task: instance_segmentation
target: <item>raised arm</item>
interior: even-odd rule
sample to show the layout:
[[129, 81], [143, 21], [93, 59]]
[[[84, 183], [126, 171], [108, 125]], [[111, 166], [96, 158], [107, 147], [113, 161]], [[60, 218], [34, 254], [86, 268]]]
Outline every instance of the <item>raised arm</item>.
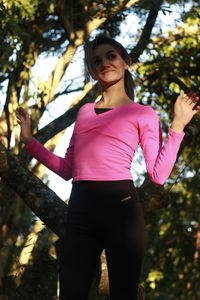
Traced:
[[26, 144], [26, 149], [31, 155], [48, 168], [66, 180], [72, 179], [73, 150], [74, 146], [74, 139], [72, 134], [69, 146], [66, 151], [65, 158], [60, 157], [56, 155], [47, 149], [38, 141], [32, 137], [31, 132], [30, 126], [31, 124], [30, 119], [28, 113], [24, 109], [20, 108], [17, 112], [17, 117], [18, 123], [21, 127], [20, 138], [22, 142]]
[[178, 151], [184, 135], [183, 129], [190, 121], [195, 114], [200, 110], [199, 105], [194, 111], [193, 108], [195, 103], [199, 99], [193, 94], [187, 97], [182, 91], [175, 104], [174, 109], [174, 116], [171, 127], [168, 132], [164, 145], [162, 145], [162, 133], [160, 127], [159, 120], [157, 115], [153, 109], [149, 108], [149, 118], [145, 119], [141, 124], [140, 129], [140, 142], [146, 164], [148, 174], [153, 182], [159, 184], [163, 185], [170, 175], [175, 163], [177, 156]]

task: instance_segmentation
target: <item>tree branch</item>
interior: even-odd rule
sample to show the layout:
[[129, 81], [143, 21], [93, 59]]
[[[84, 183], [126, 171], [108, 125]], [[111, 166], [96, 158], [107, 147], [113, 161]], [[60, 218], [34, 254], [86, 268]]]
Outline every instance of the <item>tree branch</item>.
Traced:
[[32, 174], [29, 170], [24, 168], [18, 159], [9, 151], [5, 148], [0, 141], [0, 175], [10, 187], [18, 193], [22, 197], [25, 202], [36, 215], [53, 231], [60, 237], [63, 237], [67, 216], [67, 205], [50, 189], [39, 179]]
[[151, 33], [156, 21], [158, 14], [159, 11], [163, 1], [161, 0], [157, 1], [157, 5], [149, 11], [149, 14], [145, 25], [143, 31], [137, 44], [134, 48], [130, 53], [131, 59], [132, 57], [132, 62], [133, 64], [137, 62], [140, 56], [146, 48], [150, 40]]

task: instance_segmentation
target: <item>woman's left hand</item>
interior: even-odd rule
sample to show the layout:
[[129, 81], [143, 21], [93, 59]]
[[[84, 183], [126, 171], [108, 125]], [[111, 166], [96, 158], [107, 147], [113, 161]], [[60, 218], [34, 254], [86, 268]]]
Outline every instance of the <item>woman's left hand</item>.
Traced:
[[200, 104], [194, 109], [193, 109], [195, 105], [199, 100], [195, 93], [190, 93], [187, 95], [186, 96], [182, 90], [176, 101], [174, 105], [174, 115], [171, 127], [174, 131], [181, 132], [182, 132], [184, 128], [191, 120], [194, 115], [200, 111]]

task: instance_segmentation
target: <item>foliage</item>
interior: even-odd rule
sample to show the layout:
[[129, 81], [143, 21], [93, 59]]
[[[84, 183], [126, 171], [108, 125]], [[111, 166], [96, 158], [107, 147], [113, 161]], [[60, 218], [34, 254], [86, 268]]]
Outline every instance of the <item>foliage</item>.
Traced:
[[[157, 8], [164, 13], [170, 12], [175, 2], [181, 9], [186, 3], [191, 5], [189, 10], [182, 9], [182, 23], [165, 32], [156, 24], [159, 33], [152, 35], [145, 52], [145, 56], [136, 63], [135, 67], [136, 81], [140, 83], [137, 90], [138, 101], [152, 105], [158, 112], [165, 135], [173, 113], [173, 104], [180, 89], [197, 91], [200, 79], [198, 71], [199, 62], [200, 44], [199, 20], [200, 8], [198, 1], [168, 0], [159, 7], [161, 1], [133, 1], [134, 5], [127, 9], [124, 5], [129, 1], [53, 0], [35, 0], [31, 1], [3, 0], [0, 4], [0, 17], [1, 21], [0, 40], [0, 86], [6, 88], [6, 97], [0, 121], [0, 130], [1, 142], [7, 147], [8, 151], [13, 152], [26, 168], [30, 161], [18, 139], [16, 124], [13, 121], [16, 108], [19, 104], [29, 109], [33, 122], [33, 133], [39, 133], [38, 124], [44, 112], [48, 110], [48, 105], [55, 101], [60, 91], [60, 84], [79, 46], [82, 46], [95, 30], [107, 32], [114, 37], [120, 33], [120, 24], [132, 12], [138, 16], [140, 25], [137, 36], [133, 37], [134, 43], [139, 40], [149, 9]], [[170, 196], [171, 202], [167, 208], [154, 212], [149, 213], [146, 217], [148, 236], [147, 250], [142, 275], [142, 282], [146, 295], [146, 300], [157, 299], [162, 300], [187, 299], [195, 300], [200, 298], [199, 277], [200, 260], [199, 256], [200, 244], [200, 220], [199, 153], [198, 149], [200, 134], [184, 150], [181, 155], [170, 179], [166, 185], [166, 197]], [[27, 294], [32, 292], [31, 281], [38, 294], [32, 298], [44, 298], [49, 291], [49, 299], [54, 299], [56, 291], [57, 261], [58, 251], [53, 250], [53, 257], [51, 252], [55, 242], [55, 236], [45, 231], [44, 235], [38, 233], [38, 240], [35, 244], [29, 262], [24, 266], [18, 265], [17, 259], [25, 245], [26, 238], [34, 229], [33, 216], [6, 183], [2, 177], [0, 184], [0, 218], [1, 238], [0, 258], [4, 255], [5, 264], [2, 264], [0, 293], [9, 294], [10, 299], [15, 298], [31, 299]], [[45, 82], [38, 81], [33, 88], [32, 83], [32, 68], [42, 55], [47, 56], [57, 56], [57, 64]], [[39, 164], [29, 166], [32, 172], [44, 180], [44, 171]], [[57, 143], [57, 137], [53, 137], [47, 145], [52, 151]], [[200, 122], [197, 116], [190, 125], [187, 132], [193, 131], [194, 126]], [[66, 82], [67, 88], [63, 93], [72, 91], [72, 82]], [[18, 277], [12, 274], [14, 267], [23, 274]], [[85, 77], [80, 79], [80, 87], [84, 88]], [[97, 95], [97, 92], [87, 95], [88, 99]], [[30, 195], [36, 195], [36, 201], [38, 193], [33, 189]], [[42, 295], [40, 283], [44, 287]], [[129, 48], [133, 49], [132, 39]], [[53, 130], [52, 124], [47, 131]], [[176, 174], [182, 172], [178, 178]], [[16, 218], [11, 217], [16, 214]], [[48, 276], [49, 271], [52, 276]]]
[[[143, 277], [146, 294], [146, 300], [153, 299], [171, 300], [176, 299], [199, 299], [200, 295], [199, 282], [199, 269], [200, 265], [199, 252], [199, 217], [200, 213], [199, 209], [200, 205], [199, 172], [199, 151], [198, 146], [200, 141], [199, 136], [187, 146], [179, 159], [179, 165], [177, 165], [166, 187], [167, 192], [170, 196], [170, 205], [165, 209], [148, 215], [146, 219], [149, 236], [143, 272]], [[194, 3], [190, 11], [182, 15], [183, 24], [178, 26], [174, 29], [152, 37], [151, 42], [146, 50], [149, 58], [137, 69], [138, 77], [141, 83], [137, 93], [140, 100], [145, 99], [147, 103], [154, 106], [160, 115], [163, 130], [167, 131], [173, 112], [173, 104], [177, 95], [182, 88], [185, 92], [192, 91], [198, 92], [198, 87], [200, 83], [200, 79], [198, 70], [200, 49], [199, 46], [200, 35], [199, 26], [199, 17], [200, 9], [199, 4]], [[192, 124], [199, 123], [200, 119], [198, 115], [192, 122]], [[163, 114], [163, 110], [168, 113]]]

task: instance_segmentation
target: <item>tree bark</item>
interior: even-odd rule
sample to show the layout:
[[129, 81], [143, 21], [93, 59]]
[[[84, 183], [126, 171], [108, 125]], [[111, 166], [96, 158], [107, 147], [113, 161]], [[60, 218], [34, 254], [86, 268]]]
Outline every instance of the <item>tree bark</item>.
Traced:
[[0, 176], [3, 177], [8, 186], [17, 192], [31, 209], [46, 225], [60, 237], [63, 237], [64, 229], [67, 216], [67, 205], [50, 189], [39, 179], [35, 176], [27, 169], [23, 167], [19, 160], [0, 143]]

